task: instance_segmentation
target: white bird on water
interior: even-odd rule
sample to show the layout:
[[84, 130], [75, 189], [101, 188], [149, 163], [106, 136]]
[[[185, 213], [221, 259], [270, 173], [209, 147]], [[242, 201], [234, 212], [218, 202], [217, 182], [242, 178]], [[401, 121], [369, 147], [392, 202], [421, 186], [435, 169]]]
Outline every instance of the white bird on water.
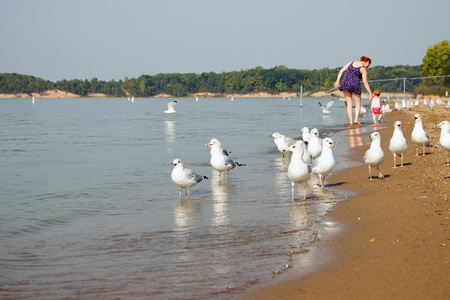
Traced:
[[389, 148], [389, 150], [393, 153], [394, 159], [394, 168], [396, 168], [396, 158], [397, 156], [401, 156], [401, 167], [403, 167], [403, 157], [408, 148], [406, 139], [403, 134], [401, 121], [396, 121], [394, 125], [394, 130], [393, 135], [390, 141]]
[[306, 150], [305, 143], [300, 140], [294, 144], [289, 147], [289, 149], [292, 153], [292, 157], [290, 163], [288, 167], [288, 171], [287, 173], [292, 185], [292, 201], [294, 199], [295, 184], [304, 183], [304, 199], [306, 199], [306, 184], [310, 176], [310, 170], [308, 164], [303, 160], [303, 155]]
[[423, 128], [422, 119], [420, 115], [416, 114], [415, 116], [414, 114], [415, 122], [414, 128], [411, 135], [411, 138], [413, 142], [416, 146], [416, 156], [418, 156], [418, 150], [419, 146], [422, 146], [423, 150], [423, 155], [425, 155], [425, 146], [430, 146], [429, 138], [428, 135]]
[[204, 179], [208, 179], [208, 177], [200, 175], [196, 173], [190, 169], [184, 168], [182, 160], [178, 158], [173, 160], [172, 165], [171, 179], [180, 189], [179, 193], [180, 195], [180, 201], [181, 199], [182, 189], [187, 187], [188, 191], [188, 199], [190, 196], [190, 188], [194, 186], [200, 182]]
[[364, 114], [368, 112], [367, 111], [365, 107], [363, 106], [361, 106], [360, 109], [360, 114]]
[[441, 145], [446, 151], [447, 164], [450, 164], [449, 158], [450, 152], [450, 122], [448, 121], [444, 121], [437, 125], [437, 126], [441, 128], [440, 143]]
[[294, 139], [287, 137], [277, 132], [274, 133], [269, 136], [274, 138], [274, 143], [276, 144], [277, 148], [283, 155], [283, 161], [286, 156], [289, 156], [289, 146], [290, 146], [296, 142]]
[[385, 158], [384, 153], [381, 147], [381, 137], [379, 132], [374, 132], [368, 137], [372, 139], [372, 141], [370, 147], [365, 153], [363, 160], [364, 164], [368, 165], [369, 171], [369, 179], [373, 181], [371, 174], [371, 167], [376, 167], [379, 173], [377, 178], [384, 178], [383, 174], [380, 172], [379, 167], [383, 162]]
[[227, 183], [228, 179], [227, 175], [229, 170], [233, 169], [237, 166], [245, 166], [245, 164], [241, 164], [237, 162], [235, 162], [228, 156], [228, 152], [222, 148], [221, 143], [218, 139], [214, 138], [210, 140], [210, 142], [206, 144], [207, 148], [211, 148], [210, 153], [211, 157], [210, 162], [212, 166], [215, 170], [219, 172], [219, 182], [221, 179], [221, 173], [224, 171]]
[[335, 142], [330, 138], [325, 138], [322, 142], [322, 152], [320, 156], [312, 162], [311, 168], [311, 172], [318, 175], [321, 188], [324, 188], [325, 177], [332, 171], [335, 165], [335, 161], [333, 155], [331, 147], [335, 147]]
[[324, 114], [327, 114], [332, 112], [328, 109], [333, 105], [334, 101], [332, 101], [334, 100], [330, 101], [325, 105], [327, 106], [323, 106], [320, 102], [318, 102]]
[[172, 114], [176, 115], [176, 111], [175, 111], [174, 107], [178, 102], [176, 101], [172, 101], [168, 103], [168, 109], [163, 112], [166, 113], [174, 113]]

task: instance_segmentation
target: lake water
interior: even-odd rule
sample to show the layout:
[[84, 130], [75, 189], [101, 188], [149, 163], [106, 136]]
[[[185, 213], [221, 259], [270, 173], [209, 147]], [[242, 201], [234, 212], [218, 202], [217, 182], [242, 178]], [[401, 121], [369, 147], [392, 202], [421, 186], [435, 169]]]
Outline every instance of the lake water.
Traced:
[[[49, 299], [78, 298], [227, 299], [256, 284], [266, 282], [282, 273], [314, 262], [308, 262], [308, 247], [320, 234], [316, 226], [333, 207], [347, 196], [329, 186], [321, 191], [316, 177], [312, 177], [307, 188], [308, 200], [303, 202], [303, 185], [297, 188], [295, 201], [291, 202], [291, 185], [286, 173], [287, 168], [269, 135], [278, 132], [294, 138], [302, 137], [299, 129], [305, 126], [319, 128], [321, 137], [329, 136], [338, 142], [334, 152], [337, 164], [334, 172], [352, 165], [345, 154], [351, 146], [368, 144], [367, 135], [373, 128], [370, 113], [363, 120], [367, 124], [355, 129], [348, 127], [344, 103], [336, 99], [331, 115], [323, 116], [316, 99], [304, 98], [304, 108], [299, 108], [299, 99], [262, 98], [236, 98], [198, 99], [177, 99], [177, 115], [163, 113], [171, 99], [136, 99], [133, 103], [124, 99], [37, 99], [33, 106], [30, 99], [0, 99], [0, 176], [1, 186], [0, 209], [0, 297], [19, 299]], [[213, 137], [218, 138], [234, 160], [247, 165], [230, 171], [228, 184], [219, 182], [218, 175], [209, 164], [210, 154], [205, 145]], [[170, 180], [171, 162], [176, 158], [181, 158], [186, 166], [209, 178], [191, 189], [190, 200], [185, 189], [180, 202], [178, 187]], [[332, 230], [337, 224], [328, 224]]]

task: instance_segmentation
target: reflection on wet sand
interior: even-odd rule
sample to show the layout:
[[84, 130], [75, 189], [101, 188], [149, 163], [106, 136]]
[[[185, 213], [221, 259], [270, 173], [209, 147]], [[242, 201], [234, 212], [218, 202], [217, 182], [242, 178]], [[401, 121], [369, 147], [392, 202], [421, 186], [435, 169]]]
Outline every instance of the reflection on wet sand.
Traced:
[[213, 214], [212, 225], [217, 226], [224, 225], [229, 223], [228, 215], [227, 214], [228, 210], [227, 208], [227, 204], [229, 193], [232, 193], [233, 189], [233, 183], [227, 181], [223, 183], [219, 181], [219, 173], [212, 169], [211, 180], [211, 193], [213, 200]]
[[289, 164], [285, 161], [283, 161], [282, 157], [278, 157], [273, 160], [273, 164], [274, 166], [273, 170], [275, 177], [275, 184], [274, 186], [278, 195], [279, 198], [283, 198], [287, 197], [290, 198], [291, 187], [291, 183], [287, 175], [287, 169]]
[[180, 201], [178, 205], [175, 208], [174, 214], [175, 222], [176, 225], [178, 230], [182, 230], [187, 227], [195, 225], [194, 220], [196, 219], [192, 216], [200, 211], [200, 203], [196, 200], [189, 199], [191, 200], [186, 200]]

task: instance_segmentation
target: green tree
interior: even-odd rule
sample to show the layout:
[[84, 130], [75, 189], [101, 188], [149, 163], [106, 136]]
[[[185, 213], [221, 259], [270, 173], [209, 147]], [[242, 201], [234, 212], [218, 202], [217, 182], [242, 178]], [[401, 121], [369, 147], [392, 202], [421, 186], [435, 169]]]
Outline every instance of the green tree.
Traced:
[[[444, 40], [439, 43], [429, 47], [423, 60], [422, 68], [424, 77], [431, 76], [435, 76], [450, 75], [450, 53], [449, 40]], [[445, 79], [438, 78], [434, 79], [435, 84], [443, 83]]]

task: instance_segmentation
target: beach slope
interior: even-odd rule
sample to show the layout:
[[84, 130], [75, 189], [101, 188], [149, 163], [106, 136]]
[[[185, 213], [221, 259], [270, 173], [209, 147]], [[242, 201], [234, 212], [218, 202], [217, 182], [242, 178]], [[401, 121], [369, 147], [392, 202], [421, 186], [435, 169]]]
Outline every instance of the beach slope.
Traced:
[[[351, 155], [354, 160], [361, 162], [360, 166], [331, 176], [327, 183], [331, 185], [341, 183], [341, 188], [358, 191], [358, 195], [341, 203], [337, 207], [327, 218], [340, 224], [343, 229], [338, 235], [325, 236], [313, 246], [313, 251], [333, 254], [333, 261], [326, 264], [314, 272], [306, 275], [295, 274], [296, 270], [268, 284], [256, 286], [234, 299], [450, 299], [450, 238], [449, 231], [450, 207], [448, 197], [450, 190], [450, 165], [446, 165], [445, 152], [439, 143], [441, 129], [435, 125], [450, 118], [450, 112], [440, 105], [433, 110], [422, 105], [411, 111], [404, 110], [385, 117], [388, 126], [380, 130], [383, 150], [386, 158], [380, 169], [386, 178], [369, 180], [368, 168], [362, 164], [362, 159], [369, 145], [353, 148]], [[405, 155], [404, 167], [393, 168], [393, 156], [388, 149], [393, 130], [393, 123], [398, 120], [402, 122], [404, 135], [408, 142], [408, 150]], [[432, 147], [426, 147], [426, 156], [415, 156], [415, 146], [411, 141], [415, 112], [422, 115], [424, 128], [429, 134]], [[361, 126], [375, 126], [369, 123]]]

